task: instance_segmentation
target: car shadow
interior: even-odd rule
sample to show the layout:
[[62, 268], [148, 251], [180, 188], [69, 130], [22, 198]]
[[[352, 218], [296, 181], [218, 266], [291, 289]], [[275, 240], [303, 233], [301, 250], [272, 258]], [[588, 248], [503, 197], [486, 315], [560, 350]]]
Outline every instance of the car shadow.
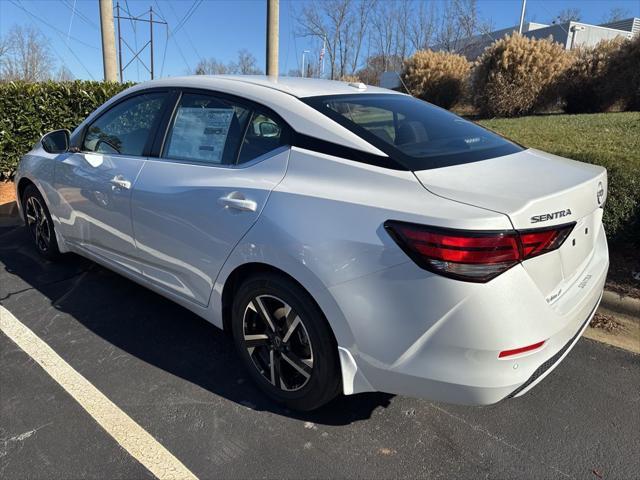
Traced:
[[0, 290], [0, 302], [5, 302], [18, 293], [33, 288], [47, 297], [54, 308], [69, 315], [101, 338], [131, 355], [220, 396], [249, 408], [325, 425], [344, 425], [370, 418], [375, 409], [389, 406], [392, 395], [380, 393], [369, 393], [339, 397], [316, 411], [300, 413], [286, 409], [268, 399], [250, 380], [237, 354], [231, 337], [194, 314], [174, 303], [129, 280], [77, 255], [65, 254], [58, 262], [46, 262], [39, 257], [25, 228], [18, 227], [0, 234], [0, 260], [6, 271], [20, 279], [3, 274]]

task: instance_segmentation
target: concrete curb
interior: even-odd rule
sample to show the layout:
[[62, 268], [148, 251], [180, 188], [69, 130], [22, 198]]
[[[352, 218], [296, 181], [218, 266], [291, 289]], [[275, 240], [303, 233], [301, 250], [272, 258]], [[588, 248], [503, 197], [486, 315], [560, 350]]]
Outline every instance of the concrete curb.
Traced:
[[16, 201], [15, 200], [7, 203], [1, 204], [0, 205], [0, 216], [4, 216], [9, 217], [15, 215], [17, 215], [18, 211], [18, 209]]
[[609, 290], [604, 290], [602, 300], [600, 306], [605, 309], [622, 314], [627, 315], [640, 322], [640, 299], [624, 296]]

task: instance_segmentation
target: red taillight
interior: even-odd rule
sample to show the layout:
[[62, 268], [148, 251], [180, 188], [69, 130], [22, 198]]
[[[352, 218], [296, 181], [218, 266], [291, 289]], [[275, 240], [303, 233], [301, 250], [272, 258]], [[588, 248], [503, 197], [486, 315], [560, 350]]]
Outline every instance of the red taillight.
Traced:
[[575, 224], [573, 224], [555, 227], [544, 230], [520, 231], [520, 240], [522, 248], [522, 254], [524, 259], [530, 258], [556, 249], [560, 247], [572, 230]]
[[513, 349], [509, 350], [501, 351], [499, 354], [499, 358], [503, 358], [520, 354], [535, 350], [541, 347], [546, 341], [540, 341], [540, 342], [527, 346]]
[[395, 221], [387, 221], [384, 226], [401, 248], [422, 268], [451, 277], [473, 282], [486, 282], [525, 259], [545, 253], [560, 247], [573, 228], [573, 224], [541, 230], [494, 232], [450, 230]]

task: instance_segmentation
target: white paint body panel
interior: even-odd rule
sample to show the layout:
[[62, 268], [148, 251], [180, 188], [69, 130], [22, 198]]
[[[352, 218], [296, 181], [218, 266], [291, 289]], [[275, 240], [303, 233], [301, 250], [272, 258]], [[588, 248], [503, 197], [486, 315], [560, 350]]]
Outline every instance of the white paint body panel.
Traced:
[[[254, 263], [269, 265], [289, 274], [309, 292], [326, 316], [337, 341], [345, 394], [376, 390], [468, 404], [487, 404], [499, 401], [524, 384], [539, 367], [575, 340], [599, 302], [609, 262], [601, 209], [597, 207], [594, 182], [606, 182], [605, 170], [533, 151], [457, 166], [418, 172], [390, 170], [299, 148], [285, 148], [236, 169], [140, 159], [122, 165], [134, 179], [130, 197], [110, 196], [108, 202], [91, 202], [113, 172], [108, 163], [92, 166], [67, 155], [49, 155], [38, 146], [22, 159], [15, 181], [30, 180], [40, 189], [52, 214], [61, 250], [82, 254], [171, 299], [222, 328], [222, 295], [228, 278], [237, 268]], [[474, 230], [505, 230], [528, 227], [526, 221], [532, 214], [571, 208], [579, 227], [558, 251], [525, 261], [484, 284], [462, 282], [425, 271], [412, 262], [384, 230], [383, 223], [389, 219], [450, 228]], [[130, 92], [152, 86], [198, 87], [242, 96], [270, 107], [301, 133], [378, 155], [382, 152], [298, 100], [297, 95], [357, 92], [346, 84], [284, 82], [275, 85], [264, 79], [191, 77], [156, 81], [134, 87]], [[217, 203], [217, 198], [238, 190], [257, 204], [254, 212], [232, 212]], [[500, 351], [532, 344], [545, 340], [543, 348], [505, 360], [497, 358]], [[561, 293], [548, 302], [548, 298], [560, 289]], [[558, 174], [547, 180], [546, 172]]]

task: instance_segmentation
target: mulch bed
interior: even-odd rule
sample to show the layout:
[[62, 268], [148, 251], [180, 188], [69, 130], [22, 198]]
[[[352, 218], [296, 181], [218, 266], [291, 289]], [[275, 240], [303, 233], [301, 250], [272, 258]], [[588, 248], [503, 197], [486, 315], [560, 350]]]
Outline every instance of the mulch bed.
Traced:
[[594, 316], [590, 323], [590, 327], [604, 330], [610, 333], [618, 333], [624, 330], [624, 326], [619, 322], [611, 315], [601, 313], [597, 312]]
[[1, 205], [15, 201], [15, 191], [13, 182], [0, 182], [0, 205]]

